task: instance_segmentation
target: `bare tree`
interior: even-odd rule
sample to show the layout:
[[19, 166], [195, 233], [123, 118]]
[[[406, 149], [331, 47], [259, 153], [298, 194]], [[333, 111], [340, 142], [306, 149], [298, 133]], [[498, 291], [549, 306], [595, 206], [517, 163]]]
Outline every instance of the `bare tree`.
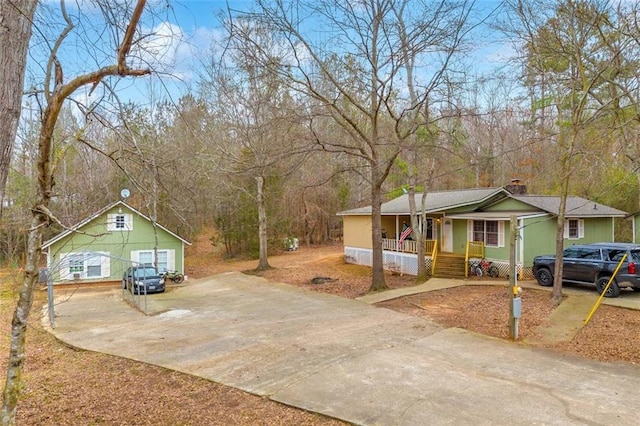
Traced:
[[113, 65], [104, 66], [94, 71], [76, 76], [64, 83], [61, 64], [57, 56], [58, 49], [74, 26], [66, 11], [64, 2], [61, 3], [62, 14], [67, 25], [56, 42], [50, 54], [47, 66], [47, 77], [44, 83], [45, 106], [41, 120], [41, 127], [38, 142], [38, 158], [37, 162], [38, 184], [38, 199], [32, 210], [31, 227], [29, 231], [27, 254], [24, 277], [19, 293], [19, 297], [12, 321], [11, 339], [6, 382], [3, 395], [2, 420], [3, 424], [14, 424], [25, 356], [25, 340], [29, 313], [32, 305], [34, 288], [38, 277], [41, 252], [43, 228], [57, 220], [48, 207], [53, 194], [52, 149], [53, 132], [64, 102], [79, 88], [88, 85], [97, 85], [105, 78], [111, 76], [141, 76], [151, 73], [148, 69], [133, 69], [128, 66], [127, 59], [134, 44], [134, 36], [147, 0], [138, 0], [129, 20], [125, 33], [117, 50]]
[[[393, 164], [411, 134], [419, 127], [416, 123], [414, 111], [421, 111], [427, 101], [427, 97], [449, 65], [450, 53], [458, 48], [471, 3], [443, 1], [439, 2], [375, 0], [348, 2], [334, 0], [308, 1], [258, 1], [259, 11], [255, 18], [264, 22], [288, 53], [280, 58], [278, 66], [271, 69], [287, 80], [291, 88], [312, 100], [315, 106], [312, 112], [315, 124], [322, 124], [320, 117], [331, 117], [343, 131], [330, 139], [318, 137], [317, 143], [326, 151], [344, 153], [361, 158], [367, 164], [372, 212], [372, 292], [386, 288], [383, 267], [381, 218], [382, 188]], [[407, 56], [418, 62], [434, 67], [423, 71], [432, 77], [417, 83], [417, 98], [412, 101], [402, 90]], [[247, 42], [262, 63], [266, 63], [268, 58], [261, 49], [260, 40], [247, 38]], [[401, 55], [403, 43], [408, 44], [407, 55]]]
[[527, 84], [540, 88], [541, 99], [537, 99], [532, 109], [544, 111], [545, 120], [550, 116], [555, 119], [555, 125], [547, 136], [551, 143], [547, 146], [554, 150], [556, 160], [553, 168], [560, 194], [559, 210], [557, 216], [556, 259], [552, 300], [558, 304], [562, 299], [562, 281], [563, 269], [562, 254], [564, 247], [565, 223], [567, 198], [588, 148], [589, 135], [599, 126], [613, 122], [622, 93], [608, 90], [619, 85], [615, 82], [627, 74], [625, 69], [633, 64], [625, 60], [624, 52], [632, 39], [625, 39], [620, 30], [620, 19], [607, 1], [540, 0], [535, 2], [507, 2], [514, 25], [509, 32], [524, 48], [521, 59]]
[[0, 2], [0, 104], [3, 108], [0, 108], [0, 218], [1, 220], [5, 196], [5, 190], [11, 162], [13, 149], [20, 117], [25, 69], [29, 43], [31, 36], [32, 22], [38, 0], [10, 0]]
[[[225, 53], [219, 61], [215, 60], [209, 65], [205, 88], [213, 101], [211, 107], [219, 121], [219, 126], [224, 132], [212, 146], [217, 162], [218, 172], [224, 175], [227, 184], [232, 185], [236, 194], [240, 192], [254, 200], [258, 215], [259, 262], [257, 270], [269, 270], [268, 255], [267, 202], [269, 198], [269, 185], [284, 180], [300, 167], [310, 152], [309, 141], [301, 114], [296, 112], [300, 107], [299, 103], [292, 97], [280, 76], [269, 69], [276, 64], [277, 49], [265, 28], [242, 20], [229, 19], [224, 23], [228, 33]], [[253, 48], [243, 43], [247, 39], [260, 40], [261, 51], [272, 56], [273, 60], [262, 63], [257, 61]], [[255, 182], [255, 191], [246, 186], [249, 180]]]

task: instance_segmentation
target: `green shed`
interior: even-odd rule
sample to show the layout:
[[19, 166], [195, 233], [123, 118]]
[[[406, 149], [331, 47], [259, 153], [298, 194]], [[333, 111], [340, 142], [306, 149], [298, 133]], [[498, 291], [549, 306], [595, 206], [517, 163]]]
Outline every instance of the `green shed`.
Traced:
[[175, 270], [184, 272], [184, 248], [190, 243], [122, 201], [118, 201], [102, 209], [90, 217], [50, 239], [42, 245], [47, 257], [47, 267], [54, 283], [121, 281], [124, 272], [129, 266], [142, 264], [155, 266], [160, 272]]

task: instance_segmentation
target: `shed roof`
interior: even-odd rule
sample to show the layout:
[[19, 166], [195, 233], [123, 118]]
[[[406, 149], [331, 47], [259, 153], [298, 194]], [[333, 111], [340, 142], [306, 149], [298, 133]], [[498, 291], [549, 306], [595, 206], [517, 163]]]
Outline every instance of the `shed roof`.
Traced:
[[[117, 201], [106, 206], [94, 214], [66, 230], [58, 234], [44, 243], [42, 247], [43, 250], [48, 248], [53, 244], [86, 225], [113, 208], [120, 205], [139, 215], [147, 221], [151, 222], [151, 219], [123, 201]], [[157, 226], [166, 232], [188, 245], [192, 245], [188, 241], [171, 231], [156, 222]]]

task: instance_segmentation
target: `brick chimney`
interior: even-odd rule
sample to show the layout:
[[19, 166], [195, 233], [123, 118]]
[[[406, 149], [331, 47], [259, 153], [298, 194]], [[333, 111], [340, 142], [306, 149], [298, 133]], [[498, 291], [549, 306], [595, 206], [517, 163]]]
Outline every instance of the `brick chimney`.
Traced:
[[510, 184], [505, 186], [505, 189], [509, 192], [514, 195], [526, 195], [527, 193], [527, 188], [525, 184], [523, 184], [521, 180], [517, 178], [513, 178], [515, 179], [512, 179]]

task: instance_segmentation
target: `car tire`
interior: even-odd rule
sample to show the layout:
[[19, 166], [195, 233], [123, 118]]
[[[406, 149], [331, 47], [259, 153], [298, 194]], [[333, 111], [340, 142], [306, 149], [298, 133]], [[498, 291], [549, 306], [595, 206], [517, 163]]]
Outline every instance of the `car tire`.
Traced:
[[[617, 283], [614, 279], [608, 289], [604, 296], [609, 298], [618, 297], [620, 294], [620, 289]], [[606, 286], [610, 279], [610, 277], [602, 277], [597, 280], [596, 284], [596, 288], [599, 294], [602, 294]]]
[[553, 285], [554, 279], [552, 274], [550, 270], [546, 268], [541, 268], [537, 270], [536, 275], [536, 279], [539, 285], [542, 286], [548, 287]]

